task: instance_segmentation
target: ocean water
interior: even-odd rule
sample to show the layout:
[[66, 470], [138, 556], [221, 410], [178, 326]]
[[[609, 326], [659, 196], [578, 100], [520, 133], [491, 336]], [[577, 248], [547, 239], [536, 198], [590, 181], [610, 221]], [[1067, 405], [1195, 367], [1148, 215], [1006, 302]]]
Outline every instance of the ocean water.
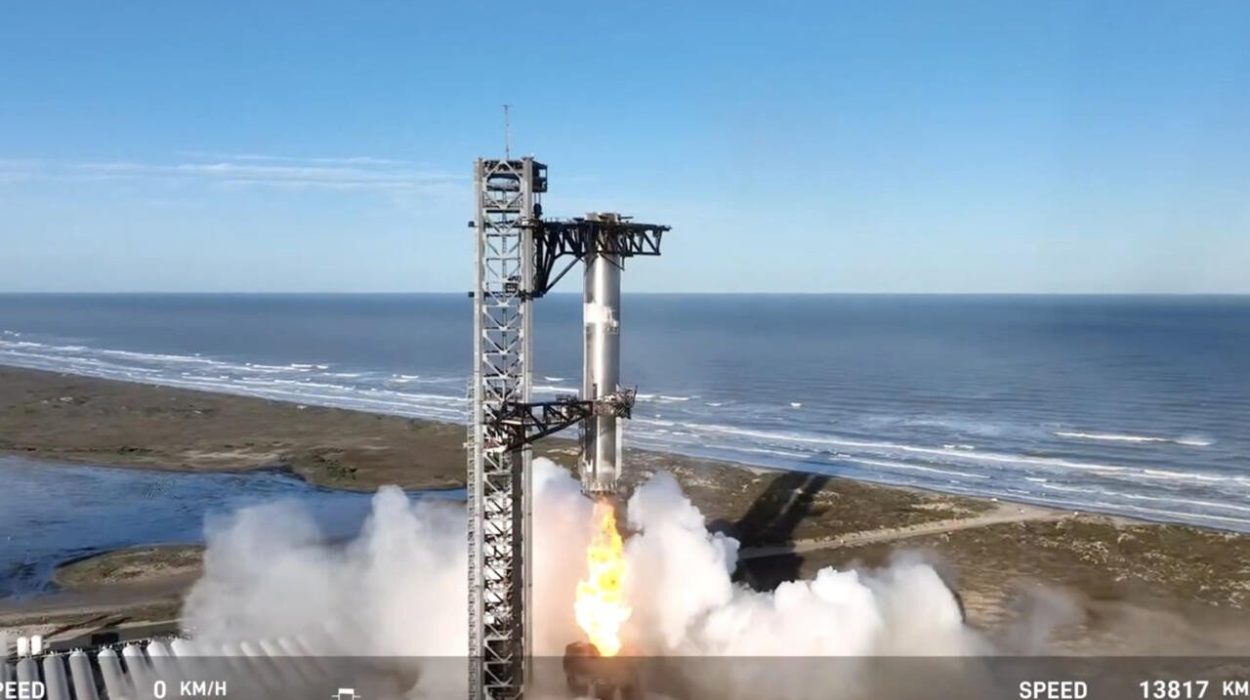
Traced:
[[[639, 388], [639, 404], [625, 434], [630, 445], [876, 481], [1250, 532], [1250, 297], [793, 296], [787, 295], [625, 295], [623, 315], [623, 379]], [[468, 297], [447, 295], [0, 295], [0, 363], [448, 421], [465, 421], [471, 314]], [[536, 304], [536, 383], [541, 394], [576, 391], [580, 371], [580, 297], [554, 294]]]

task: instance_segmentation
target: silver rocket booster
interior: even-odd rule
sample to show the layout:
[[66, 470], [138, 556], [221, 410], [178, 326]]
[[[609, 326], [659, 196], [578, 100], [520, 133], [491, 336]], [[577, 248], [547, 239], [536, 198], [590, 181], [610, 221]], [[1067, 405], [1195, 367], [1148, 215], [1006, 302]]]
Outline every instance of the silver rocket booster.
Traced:
[[[603, 251], [604, 240], [595, 240], [594, 250], [585, 257], [584, 282], [584, 341], [583, 398], [600, 404], [620, 391], [620, 284], [621, 262], [619, 256]], [[580, 474], [583, 491], [593, 495], [615, 493], [622, 464], [622, 418], [605, 411], [597, 411], [584, 423]], [[591, 215], [587, 218], [603, 218], [618, 216], [611, 214]]]

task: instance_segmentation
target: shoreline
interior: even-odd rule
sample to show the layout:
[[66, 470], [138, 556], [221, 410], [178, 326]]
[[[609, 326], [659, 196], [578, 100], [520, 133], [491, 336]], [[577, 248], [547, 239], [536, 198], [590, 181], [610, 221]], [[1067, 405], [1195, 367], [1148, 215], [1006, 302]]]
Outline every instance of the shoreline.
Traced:
[[[919, 552], [942, 565], [967, 607], [969, 624], [990, 634], [1008, 634], [1033, 586], [1063, 592], [1085, 620], [1062, 633], [1066, 650], [1141, 650], [1142, 635], [1125, 630], [1147, 618], [1192, 642], [1184, 648], [1202, 651], [1250, 644], [1250, 588], [1243, 562], [1250, 561], [1250, 535], [1186, 525], [1164, 524], [995, 500], [689, 456], [631, 450], [623, 487], [626, 492], [658, 470], [670, 471], [713, 529], [733, 536], [743, 544], [738, 581], [761, 590], [783, 581], [810, 578], [822, 567], [877, 567], [901, 551]], [[170, 472], [241, 472], [280, 468], [318, 487], [365, 492], [391, 482], [407, 489], [464, 487], [463, 426], [233, 395], [0, 366], [0, 451], [33, 460]], [[196, 565], [180, 569], [182, 578], [164, 576], [179, 550], [142, 543], [56, 567], [59, 576], [76, 567], [82, 581], [105, 583], [24, 600], [0, 600], [0, 629], [69, 630], [96, 620], [169, 623], [177, 617], [182, 595], [195, 579]], [[534, 453], [571, 468], [577, 447], [568, 440], [543, 440]], [[158, 551], [153, 559], [136, 553], [146, 549]]]
[[[144, 449], [122, 444], [116, 447], [117, 454], [107, 450], [79, 453], [57, 446], [16, 448], [4, 439], [4, 432], [0, 432], [0, 454], [87, 465], [175, 472], [201, 470], [228, 473], [272, 469], [290, 473], [315, 486], [368, 492], [384, 483], [395, 483], [405, 488], [465, 488], [463, 464], [455, 471], [438, 475], [435, 483], [371, 480], [367, 477], [360, 481], [321, 455], [268, 455], [274, 461], [267, 463], [254, 461], [267, 455], [220, 454], [227, 461], [214, 465], [201, 458], [178, 464], [179, 455], [169, 455], [164, 463]], [[1220, 531], [1237, 531], [1205, 523], [1201, 524], [1103, 511], [1040, 499], [982, 494], [963, 489], [946, 489], [849, 476], [838, 476], [788, 465], [768, 464], [684, 450], [666, 452], [629, 447], [627, 453], [646, 462], [669, 459], [722, 466], [769, 474], [796, 472], [822, 475], [878, 488], [895, 489], [997, 503], [1009, 503], [1105, 517], [1130, 522], [1196, 527]], [[55, 377], [90, 388], [92, 384], [117, 387], [139, 387], [175, 394], [224, 398], [291, 407], [309, 414], [342, 414], [402, 421], [443, 433], [457, 434], [456, 449], [462, 450], [464, 426], [459, 423], [303, 403], [279, 398], [263, 398], [240, 393], [216, 392], [152, 382], [130, 381], [5, 365], [0, 365], [0, 389], [13, 378], [9, 375]], [[572, 440], [559, 436], [550, 436], [534, 447], [535, 456], [549, 456], [575, 444]], [[230, 463], [231, 456], [249, 462], [245, 464]], [[244, 441], [247, 447], [253, 446], [252, 441]], [[5, 403], [0, 392], [0, 407]]]
[[[269, 469], [290, 474], [315, 487], [369, 492], [381, 485], [394, 484], [411, 491], [466, 488], [463, 446], [464, 425], [235, 394], [0, 365], [0, 454], [49, 462], [178, 473], [185, 472], [245, 473]], [[346, 420], [345, 429], [362, 427], [369, 419], [390, 424], [398, 422], [429, 433], [420, 438], [422, 448], [454, 446], [453, 462], [439, 464], [432, 474], [414, 474], [392, 469], [354, 473], [309, 467], [309, 452], [327, 462], [325, 453], [339, 446], [334, 438], [325, 445], [307, 446], [318, 441], [313, 430], [300, 431], [305, 445], [285, 445], [293, 450], [264, 450], [260, 440], [235, 436], [235, 440], [206, 450], [193, 439], [177, 439], [152, 447], [154, 436], [139, 434], [156, 422], [131, 415], [123, 420], [150, 425], [98, 425], [92, 418], [117, 411], [117, 402], [141, 404], [147, 413], [151, 402], [166, 404], [156, 411], [187, 414], [185, 430], [213, 421], [223, 405], [243, 408], [243, 417], [264, 411], [284, 420], [292, 419], [291, 411], [300, 411], [298, 419], [328, 423]], [[798, 473], [879, 489], [986, 503], [1018, 501], [978, 495], [961, 494], [908, 484], [891, 484], [683, 452], [664, 452], [630, 447], [625, 449], [637, 465], [625, 475], [626, 486], [632, 486], [640, 467], [653, 469], [659, 462], [740, 471], [756, 476]], [[565, 465], [576, 449], [575, 441], [552, 435], [534, 446], [534, 454]], [[13, 426], [5, 411], [14, 399], [13, 393], [28, 402], [37, 401], [44, 410]], [[32, 425], [44, 433], [50, 420], [71, 423], [49, 439], [19, 443], [5, 436], [21, 434]], [[85, 421], [96, 434], [107, 433], [101, 440], [79, 439], [66, 446], [65, 433]], [[93, 412], [71, 410], [102, 397], [106, 405]], [[233, 425], [234, 433], [250, 432], [251, 425]], [[1049, 508], [1046, 504], [1018, 502], [1022, 505]], [[404, 449], [411, 446], [388, 444], [387, 449]], [[122, 405], [120, 410], [130, 412], [135, 407]], [[361, 452], [377, 446], [363, 444]], [[190, 416], [210, 418], [201, 422]], [[415, 472], [426, 465], [415, 464]], [[29, 404], [20, 410], [31, 412]]]

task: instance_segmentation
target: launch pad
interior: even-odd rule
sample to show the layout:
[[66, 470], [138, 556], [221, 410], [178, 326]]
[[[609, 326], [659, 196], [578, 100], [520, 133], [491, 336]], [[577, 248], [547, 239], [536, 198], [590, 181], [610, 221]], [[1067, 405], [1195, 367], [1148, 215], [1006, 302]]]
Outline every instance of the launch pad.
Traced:
[[597, 700], [640, 700], [643, 696], [636, 660], [630, 656], [602, 657], [592, 643], [574, 642], [566, 647], [562, 662], [568, 691], [576, 698], [593, 698]]
[[[537, 439], [577, 425], [581, 430], [579, 470], [583, 491], [596, 497], [615, 495], [622, 462], [621, 421], [630, 418], [636, 394], [620, 383], [620, 274], [628, 257], [659, 255], [662, 237], [668, 226], [636, 222], [620, 214], [596, 213], [567, 220], [544, 220], [540, 196], [548, 190], [547, 166], [528, 157], [519, 159], [478, 159], [475, 168], [475, 228], [474, 355], [468, 448], [469, 690], [471, 698], [520, 698], [525, 690], [527, 660], [533, 653], [530, 635], [532, 540], [531, 443]], [[577, 398], [532, 402], [532, 306], [580, 262], [583, 266], [584, 367], [581, 393]]]

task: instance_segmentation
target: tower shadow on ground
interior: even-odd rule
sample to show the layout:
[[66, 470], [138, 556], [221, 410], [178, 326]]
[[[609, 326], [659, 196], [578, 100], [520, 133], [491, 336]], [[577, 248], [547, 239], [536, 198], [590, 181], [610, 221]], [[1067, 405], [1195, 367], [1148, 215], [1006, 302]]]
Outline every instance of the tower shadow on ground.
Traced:
[[[782, 472], [774, 478], [740, 518], [735, 521], [719, 520], [711, 522], [710, 529], [733, 536], [745, 547], [786, 544], [792, 542], [794, 533], [800, 523], [815, 511], [815, 497], [833, 477], [827, 475], [799, 472]], [[740, 562], [733, 578], [758, 591], [771, 591], [780, 583], [798, 578], [804, 559], [800, 554], [786, 554]]]

